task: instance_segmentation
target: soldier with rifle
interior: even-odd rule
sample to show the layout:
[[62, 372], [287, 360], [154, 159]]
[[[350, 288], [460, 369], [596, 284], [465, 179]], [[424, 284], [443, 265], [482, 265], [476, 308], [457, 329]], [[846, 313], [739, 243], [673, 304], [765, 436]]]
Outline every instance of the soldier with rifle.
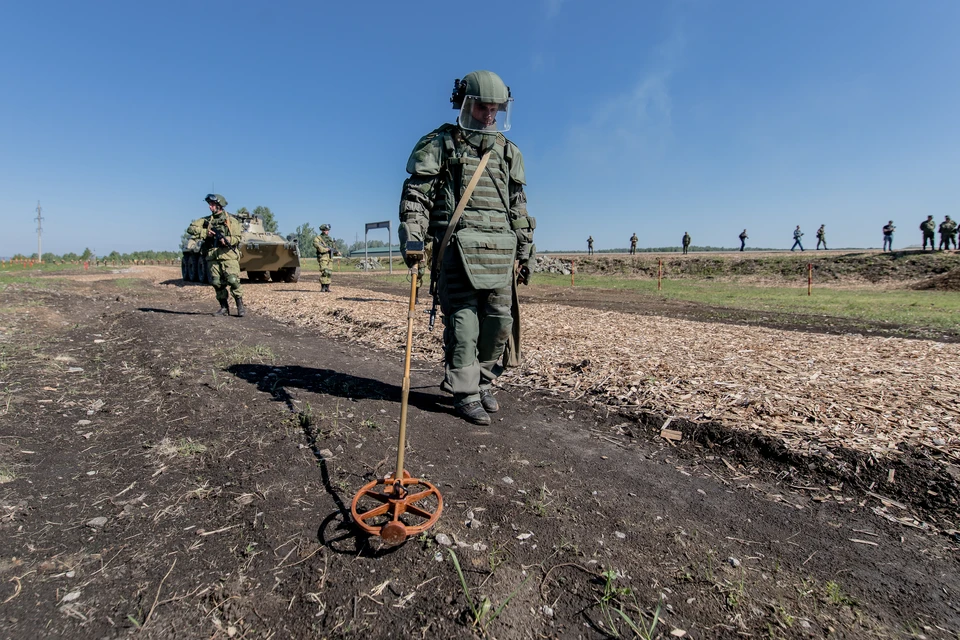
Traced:
[[319, 227], [320, 233], [314, 237], [313, 243], [315, 248], [320, 270], [320, 274], [321, 292], [330, 292], [330, 285], [332, 281], [332, 258], [336, 248], [334, 241], [329, 235], [331, 227], [329, 224], [321, 224]]
[[211, 215], [193, 221], [187, 230], [188, 234], [201, 243], [201, 250], [204, 254], [209, 270], [209, 282], [213, 286], [220, 308], [214, 315], [220, 316], [229, 315], [229, 296], [232, 291], [236, 304], [238, 317], [243, 317], [245, 313], [240, 282], [239, 248], [242, 237], [242, 226], [239, 220], [224, 209], [228, 203], [221, 194], [207, 194], [203, 200], [208, 204]]
[[[445, 375], [440, 388], [453, 394], [455, 413], [472, 424], [488, 425], [500, 406], [492, 392], [492, 384], [507, 366], [518, 363], [519, 311], [515, 286], [529, 283], [535, 219], [527, 214], [524, 163], [519, 149], [502, 134], [509, 129], [513, 101], [510, 91], [497, 74], [489, 71], [475, 71], [455, 81], [451, 102], [458, 113], [456, 124], [444, 124], [420, 139], [408, 159], [399, 210], [401, 252], [411, 269], [421, 258], [417, 250], [407, 254], [408, 243], [417, 248], [423, 242], [433, 245], [430, 292], [434, 297], [431, 327], [438, 303], [443, 314]], [[508, 343], [515, 348], [505, 352]]]

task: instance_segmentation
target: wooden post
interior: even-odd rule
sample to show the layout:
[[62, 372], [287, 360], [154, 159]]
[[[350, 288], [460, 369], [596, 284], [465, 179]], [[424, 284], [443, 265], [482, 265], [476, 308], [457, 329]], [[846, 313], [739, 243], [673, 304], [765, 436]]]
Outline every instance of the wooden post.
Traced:
[[812, 263], [808, 263], [808, 296], [812, 296]]
[[662, 259], [658, 259], [658, 291], [662, 291]]

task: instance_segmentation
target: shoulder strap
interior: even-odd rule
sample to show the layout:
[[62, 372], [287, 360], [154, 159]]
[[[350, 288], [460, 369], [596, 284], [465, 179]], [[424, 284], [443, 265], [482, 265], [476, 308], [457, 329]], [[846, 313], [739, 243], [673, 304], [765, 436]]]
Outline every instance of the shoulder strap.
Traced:
[[475, 171], [462, 195], [450, 220], [438, 251], [437, 260], [437, 264], [443, 265], [442, 258], [446, 248], [455, 230], [461, 216], [488, 162], [491, 152], [489, 149], [481, 158]]

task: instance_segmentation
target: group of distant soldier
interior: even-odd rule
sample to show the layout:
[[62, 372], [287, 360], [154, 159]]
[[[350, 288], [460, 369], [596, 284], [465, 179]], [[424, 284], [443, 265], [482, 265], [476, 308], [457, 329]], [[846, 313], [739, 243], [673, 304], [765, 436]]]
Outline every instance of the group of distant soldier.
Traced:
[[[938, 250], [958, 249], [958, 224], [947, 215], [938, 227], [932, 215], [928, 215], [927, 219], [919, 226], [923, 234], [922, 250], [926, 250], [928, 243], [931, 251], [935, 249], [935, 234], [939, 231], [940, 239]], [[882, 229], [883, 237], [883, 244], [882, 251], [892, 251], [893, 238], [895, 229], [894, 221], [890, 220]], [[805, 251], [802, 242], [803, 232], [798, 224], [793, 231], [793, 244], [790, 251], [800, 250]], [[816, 249], [829, 250], [827, 245], [825, 225], [821, 224], [816, 233], [817, 242]], [[687, 255], [691, 242], [691, 236], [686, 231], [681, 239], [682, 253]], [[630, 244], [630, 255], [636, 254], [638, 238], [634, 232], [629, 240]], [[744, 252], [746, 241], [749, 237], [745, 228], [739, 235], [740, 245], [739, 251]], [[594, 255], [594, 240], [592, 235], [587, 238], [588, 255]]]

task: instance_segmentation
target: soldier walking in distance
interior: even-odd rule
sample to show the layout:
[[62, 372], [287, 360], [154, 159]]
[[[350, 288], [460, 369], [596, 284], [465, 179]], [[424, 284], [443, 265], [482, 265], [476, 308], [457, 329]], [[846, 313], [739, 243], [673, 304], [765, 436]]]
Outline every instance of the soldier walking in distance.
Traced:
[[939, 231], [941, 238], [939, 248], [941, 250], [951, 250], [951, 245], [956, 249], [956, 243], [957, 223], [951, 219], [948, 214], [939, 226]]
[[931, 251], [935, 250], [934, 240], [936, 228], [936, 223], [932, 215], [928, 215], [927, 219], [920, 224], [920, 229], [923, 235], [923, 241], [922, 250], [926, 250], [927, 244], [929, 242]]
[[741, 241], [740, 251], [743, 252], [745, 247], [745, 242], [748, 238], [747, 231], [745, 228], [739, 235], [740, 243]]
[[682, 253], [687, 255], [688, 251], [691, 241], [691, 237], [688, 232], [685, 232], [682, 238]]
[[629, 253], [632, 255], [636, 254], [636, 248], [638, 239], [635, 233], [633, 233], [630, 239], [630, 249]]
[[827, 244], [825, 238], [825, 225], [821, 225], [818, 230], [816, 234], [817, 239], [817, 243], [816, 250], [819, 250], [822, 242], [824, 250], [828, 250]]
[[331, 227], [329, 224], [321, 224], [319, 228], [320, 232], [314, 239], [313, 243], [315, 248], [320, 270], [320, 274], [321, 292], [329, 292], [332, 279], [332, 258], [335, 248], [335, 244], [329, 234]]
[[590, 236], [589, 236], [587, 240], [588, 248], [588, 255], [593, 255], [594, 251], [593, 244], [594, 246], [594, 238], [593, 240], [592, 235]]
[[892, 244], [895, 227], [891, 219], [886, 226], [885, 224], [883, 228], [883, 251], [892, 251]]
[[801, 241], [802, 236], [804, 235], [801, 230], [799, 225], [797, 225], [793, 233], [794, 243], [790, 251], [794, 251], [798, 245], [803, 252], [804, 250]]
[[239, 220], [225, 210], [228, 203], [221, 194], [208, 194], [203, 200], [208, 204], [211, 215], [193, 221], [186, 232], [201, 243], [201, 250], [205, 256], [209, 270], [210, 280], [221, 308], [214, 315], [229, 315], [229, 296], [232, 291], [236, 304], [238, 317], [243, 317], [245, 313], [240, 282], [240, 270], [239, 263], [242, 226]]
[[418, 259], [406, 256], [407, 243], [434, 243], [432, 272], [444, 322], [445, 375], [441, 388], [453, 394], [456, 415], [474, 424], [488, 425], [499, 406], [490, 386], [504, 370], [500, 360], [517, 320], [513, 314], [514, 283], [528, 283], [535, 219], [527, 214], [524, 166], [520, 150], [502, 134], [509, 129], [513, 101], [510, 91], [498, 75], [489, 71], [477, 71], [455, 81], [451, 103], [459, 112], [456, 124], [444, 124], [420, 139], [407, 161], [406, 171], [411, 175], [404, 181], [399, 210], [401, 251], [409, 267], [414, 267]]

